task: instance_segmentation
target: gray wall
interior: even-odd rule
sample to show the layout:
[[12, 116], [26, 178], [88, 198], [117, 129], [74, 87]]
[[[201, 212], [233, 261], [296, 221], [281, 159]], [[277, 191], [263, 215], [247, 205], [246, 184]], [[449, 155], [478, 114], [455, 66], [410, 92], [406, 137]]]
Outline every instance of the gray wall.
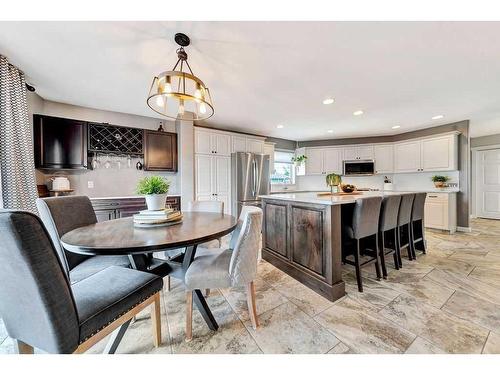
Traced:
[[275, 143], [275, 149], [294, 150], [297, 148], [297, 142], [295, 141], [279, 138], [271, 137], [267, 137], [265, 142], [271, 142]]
[[[134, 168], [138, 159], [132, 159], [132, 168], [127, 168], [127, 158], [119, 158], [122, 167], [118, 168], [118, 159], [112, 159], [111, 168], [107, 169], [102, 166], [106, 160], [104, 156], [101, 160], [101, 167], [96, 170], [76, 171], [67, 170], [63, 171], [36, 171], [37, 184], [45, 184], [51, 188], [51, 178], [57, 175], [64, 175], [68, 177], [76, 194], [87, 195], [91, 197], [120, 196], [129, 196], [135, 194], [135, 188], [139, 179], [145, 176], [154, 174], [163, 176], [171, 182], [170, 194], [180, 194], [180, 173], [154, 172], [139, 171]], [[34, 113], [59, 117], [70, 118], [88, 121], [109, 123], [115, 125], [157, 130], [160, 120], [164, 122], [163, 128], [167, 131], [176, 132], [175, 123], [154, 118], [88, 108], [45, 100], [35, 93], [28, 92], [28, 103], [31, 122]], [[88, 188], [88, 181], [94, 182], [94, 188]]]
[[470, 204], [471, 188], [471, 161], [469, 127], [469, 120], [462, 121], [424, 129], [399, 134], [392, 136], [369, 137], [359, 138], [337, 139], [309, 141], [298, 142], [299, 147], [329, 146], [370, 143], [389, 142], [400, 141], [413, 138], [433, 135], [453, 131], [458, 131], [462, 134], [459, 135], [459, 167], [460, 177], [459, 179], [460, 191], [457, 195], [457, 223], [459, 227], [469, 227]]
[[500, 145], [500, 134], [493, 134], [493, 135], [471, 138], [471, 148], [478, 147], [496, 145]]

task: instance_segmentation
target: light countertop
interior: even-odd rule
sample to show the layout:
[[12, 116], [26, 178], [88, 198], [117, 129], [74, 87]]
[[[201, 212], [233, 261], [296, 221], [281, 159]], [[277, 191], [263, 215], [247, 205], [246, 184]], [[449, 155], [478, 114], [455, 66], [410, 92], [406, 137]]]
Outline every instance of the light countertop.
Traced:
[[[89, 197], [91, 201], [92, 200], [104, 200], [123, 199], [127, 199], [144, 198], [144, 196], [138, 195], [133, 195], [129, 196], [119, 196], [99, 197]], [[180, 197], [180, 194], [169, 194], [166, 196], [171, 197]]]
[[[404, 193], [410, 193], [423, 192], [421, 191], [362, 191], [361, 194], [336, 196], [318, 196], [318, 192], [283, 193], [277, 194], [263, 195], [259, 198], [267, 199], [282, 200], [316, 204], [332, 205], [347, 204], [354, 203], [357, 199], [361, 199], [365, 197], [381, 196]], [[438, 191], [442, 193], [456, 193], [456, 191]], [[431, 192], [437, 192], [436, 190]]]

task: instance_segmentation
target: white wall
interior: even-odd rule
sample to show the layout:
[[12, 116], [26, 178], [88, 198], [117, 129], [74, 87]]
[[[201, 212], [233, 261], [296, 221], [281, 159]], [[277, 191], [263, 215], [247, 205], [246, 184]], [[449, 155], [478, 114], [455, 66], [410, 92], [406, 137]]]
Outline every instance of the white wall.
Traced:
[[[91, 197], [122, 196], [135, 195], [135, 188], [139, 179], [148, 175], [160, 175], [168, 179], [171, 183], [170, 194], [180, 194], [180, 173], [138, 171], [135, 167], [138, 159], [132, 159], [132, 168], [127, 168], [127, 158], [120, 158], [121, 166], [119, 170], [115, 159], [111, 158], [112, 167], [108, 169], [104, 168], [106, 157], [101, 159], [101, 167], [96, 170], [74, 171], [68, 170], [51, 173], [36, 171], [37, 184], [47, 184], [50, 189], [51, 178], [56, 175], [64, 175], [68, 177], [75, 194], [87, 195]], [[70, 118], [94, 122], [102, 122], [114, 125], [133, 127], [156, 130], [160, 122], [163, 121], [163, 127], [165, 131], [176, 132], [176, 127], [174, 122], [161, 120], [156, 118], [140, 116], [116, 112], [93, 109], [45, 100], [35, 93], [28, 93], [28, 103], [31, 122], [33, 113], [59, 117]], [[88, 188], [88, 181], [94, 182], [94, 188]], [[188, 185], [187, 180], [184, 185]]]

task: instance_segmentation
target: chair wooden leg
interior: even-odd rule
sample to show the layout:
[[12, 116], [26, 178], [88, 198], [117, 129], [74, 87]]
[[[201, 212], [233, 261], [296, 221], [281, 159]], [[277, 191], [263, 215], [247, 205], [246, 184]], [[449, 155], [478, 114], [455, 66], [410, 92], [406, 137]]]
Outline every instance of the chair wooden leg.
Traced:
[[205, 290], [205, 298], [208, 298], [210, 294], [210, 289], [208, 288], [206, 289]]
[[253, 328], [255, 330], [257, 329], [259, 325], [256, 307], [255, 296], [255, 286], [253, 281], [251, 281], [247, 286], [247, 301], [249, 313]]
[[18, 354], [34, 354], [34, 348], [20, 340], [16, 340]]
[[190, 291], [186, 292], [186, 341], [191, 341], [192, 339], [192, 326], [193, 304], [193, 291]]
[[406, 225], [407, 231], [407, 238], [408, 242], [407, 253], [408, 259], [411, 261], [415, 259], [413, 255], [413, 250], [412, 233], [411, 222]]
[[171, 289], [171, 280], [170, 276], [166, 276], [167, 291], [170, 291]]
[[379, 233], [379, 242], [380, 246], [379, 250], [381, 267], [382, 271], [383, 278], [386, 279], [387, 277], [387, 271], [385, 261], [385, 235], [383, 231]]
[[359, 240], [356, 240], [356, 248], [354, 252], [355, 264], [357, 282], [358, 286], [358, 290], [359, 292], [363, 292], [362, 280], [360, 263], [359, 259], [360, 255], [360, 245]]
[[155, 348], [161, 346], [161, 323], [160, 300], [160, 293], [157, 293], [154, 299], [154, 302], [151, 306], [151, 315], [153, 334], [153, 339]]

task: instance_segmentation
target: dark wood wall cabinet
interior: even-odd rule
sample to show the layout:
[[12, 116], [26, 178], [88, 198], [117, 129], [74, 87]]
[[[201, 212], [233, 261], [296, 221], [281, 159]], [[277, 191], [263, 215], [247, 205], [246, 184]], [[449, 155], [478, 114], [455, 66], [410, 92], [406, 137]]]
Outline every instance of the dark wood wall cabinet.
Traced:
[[282, 200], [274, 200], [265, 198], [263, 202], [263, 259], [271, 263], [318, 293], [333, 301], [345, 295], [345, 285], [341, 273], [341, 233], [340, 229], [341, 211], [340, 205], [334, 205], [304, 204], [296, 202], [286, 202]]
[[34, 147], [35, 167], [43, 169], [83, 169], [87, 168], [87, 123], [83, 121], [55, 117], [38, 115], [34, 115]]
[[177, 162], [178, 156], [177, 135], [176, 133], [162, 132], [146, 130], [144, 133], [145, 151], [144, 156], [144, 169], [150, 171], [162, 171], [177, 172], [178, 168]]
[[[147, 208], [145, 198], [141, 197], [132, 197], [130, 198], [107, 198], [91, 199], [92, 204], [97, 218], [98, 222], [127, 217], [131, 216]], [[180, 211], [180, 207], [181, 201], [179, 196], [167, 196], [166, 206]]]
[[47, 169], [86, 169], [89, 164], [87, 156], [91, 159], [97, 154], [132, 155], [144, 158], [144, 169], [150, 171], [178, 172], [178, 156], [177, 133], [162, 132], [137, 128], [117, 126], [104, 123], [94, 123], [77, 120], [47, 116], [36, 114], [34, 118], [34, 130], [35, 164], [36, 168]]

